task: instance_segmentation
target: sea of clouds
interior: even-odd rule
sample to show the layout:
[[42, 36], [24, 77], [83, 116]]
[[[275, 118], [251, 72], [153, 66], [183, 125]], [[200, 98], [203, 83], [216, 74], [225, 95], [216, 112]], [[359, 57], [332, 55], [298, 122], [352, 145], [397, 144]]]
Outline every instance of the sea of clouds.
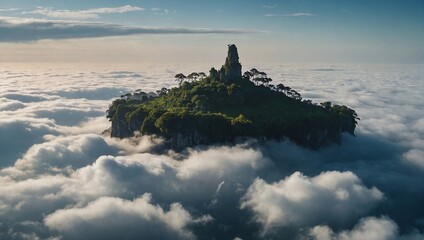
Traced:
[[315, 239], [319, 240], [388, 239], [424, 239], [424, 74], [424, 65], [269, 65], [255, 66], [273, 78], [275, 83], [283, 83], [297, 90], [303, 97], [319, 103], [328, 100], [338, 104], [344, 104], [356, 110], [361, 119], [355, 137], [345, 134], [341, 145], [332, 145], [316, 151], [307, 150], [288, 141], [259, 143], [253, 140], [229, 146], [202, 146], [180, 153], [170, 152], [158, 154], [151, 150], [163, 140], [147, 136], [131, 139], [119, 140], [100, 134], [111, 125], [105, 117], [105, 111], [113, 99], [139, 88], [147, 92], [178, 85], [172, 78], [177, 72], [208, 71], [208, 66], [164, 65], [81, 66], [39, 65], [2, 65], [0, 76], [0, 239]]

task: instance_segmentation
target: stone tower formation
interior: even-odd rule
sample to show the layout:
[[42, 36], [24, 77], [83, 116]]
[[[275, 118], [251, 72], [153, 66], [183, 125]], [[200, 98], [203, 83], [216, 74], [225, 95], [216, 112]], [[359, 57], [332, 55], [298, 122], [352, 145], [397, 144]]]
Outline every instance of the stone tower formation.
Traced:
[[[232, 78], [238, 78], [242, 76], [242, 67], [239, 61], [239, 57], [238, 53], [237, 48], [234, 44], [232, 44], [228, 46], [228, 52], [225, 64], [223, 67], [225, 72], [224, 76], [225, 76], [224, 80]], [[221, 70], [222, 72], [222, 67]]]
[[241, 78], [242, 76], [242, 66], [239, 61], [239, 57], [238, 52], [236, 45], [232, 44], [228, 45], [228, 51], [226, 59], [224, 64], [218, 72], [214, 67], [210, 71], [210, 76], [214, 79], [219, 79], [222, 81], [228, 81], [231, 79], [237, 78]]

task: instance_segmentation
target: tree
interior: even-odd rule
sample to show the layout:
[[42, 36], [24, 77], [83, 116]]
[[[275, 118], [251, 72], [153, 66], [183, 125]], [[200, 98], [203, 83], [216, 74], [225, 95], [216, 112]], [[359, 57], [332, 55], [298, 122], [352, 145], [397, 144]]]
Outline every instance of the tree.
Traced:
[[252, 75], [256, 75], [260, 73], [259, 72], [256, 68], [252, 68], [250, 71]]
[[269, 78], [265, 72], [261, 72], [256, 69], [257, 68], [253, 68], [249, 71], [246, 71], [243, 75], [243, 79], [252, 81], [253, 82], [257, 85], [259, 85], [259, 83], [262, 83], [264, 85], [268, 85], [272, 80], [273, 79]]
[[331, 110], [332, 106], [332, 103], [329, 101], [325, 102], [320, 103], [320, 104], [323, 108], [327, 110]]
[[133, 95], [130, 93], [128, 93], [124, 95], [127, 99], [131, 98], [129, 97]]
[[284, 84], [280, 84], [282, 83], [278, 84], [277, 87], [276, 85], [277, 91], [282, 92], [284, 92], [285, 87]]
[[270, 81], [271, 83], [272, 79], [268, 77], [264, 77], [262, 80], [262, 83], [263, 81], [264, 85], [268, 85]]
[[301, 102], [308, 104], [309, 105], [313, 105], [312, 101], [308, 99], [309, 100], [304, 100]]
[[195, 72], [193, 72], [187, 76], [187, 78], [193, 81], [197, 80], [199, 78], [199, 74]]
[[251, 71], [251, 73], [253, 76], [252, 80], [258, 85], [260, 84], [258, 83], [262, 83], [263, 85], [267, 85], [268, 83], [272, 81], [272, 79], [270, 78], [268, 78], [267, 74], [264, 72], [257, 71], [254, 67]]
[[178, 81], [179, 82], [179, 86], [181, 86], [182, 82], [187, 78], [184, 74], [180, 73], [179, 73], [175, 75], [175, 81]]
[[161, 88], [161, 89], [156, 91], [156, 92], [158, 96], [162, 96], [167, 94], [169, 90], [166, 88], [165, 87]]
[[292, 98], [296, 100], [301, 100], [302, 98], [300, 94], [296, 91], [292, 89], [289, 91], [288, 91], [287, 95]]
[[199, 79], [201, 80], [207, 77], [207, 75], [203, 72], [199, 72], [198, 75]]
[[285, 88], [284, 86], [283, 93], [285, 93], [287, 96], [291, 90], [291, 88], [287, 86]]
[[250, 81], [253, 76], [253, 73], [252, 75], [251, 71], [247, 71], [243, 74], [242, 78], [243, 76], [243, 79], [248, 80]]

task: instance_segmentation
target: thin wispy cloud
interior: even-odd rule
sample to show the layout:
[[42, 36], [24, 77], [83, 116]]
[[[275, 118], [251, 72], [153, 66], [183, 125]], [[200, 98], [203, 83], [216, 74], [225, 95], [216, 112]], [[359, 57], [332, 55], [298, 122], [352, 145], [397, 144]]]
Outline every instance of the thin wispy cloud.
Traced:
[[269, 9], [274, 9], [278, 7], [278, 4], [273, 4], [275, 5], [264, 5], [261, 7]]
[[41, 15], [53, 18], [74, 19], [94, 19], [99, 18], [99, 14], [123, 13], [138, 11], [143, 11], [143, 8], [129, 5], [122, 6], [113, 8], [99, 8], [83, 10], [57, 10], [53, 8], [49, 7], [38, 7], [35, 11], [23, 12], [23, 14], [34, 14]]
[[20, 9], [18, 8], [10, 8], [6, 9], [0, 8], [0, 12], [6, 12], [13, 11], [17, 11]]
[[303, 12], [299, 12], [299, 13], [283, 14], [266, 14], [265, 17], [306, 17], [317, 16], [317, 15], [309, 13]]
[[153, 15], [166, 15], [172, 13], [176, 13], [176, 10], [170, 11], [169, 9], [163, 8], [154, 7], [150, 9], [152, 11]]
[[121, 36], [144, 34], [236, 34], [255, 33], [260, 32], [255, 30], [233, 29], [192, 28], [179, 28], [141, 27], [137, 27], [97, 22], [69, 21], [61, 20], [53, 20], [31, 19], [20, 18], [0, 17], [0, 42], [27, 42], [48, 39], [56, 40], [65, 39], [92, 38], [102, 37]]

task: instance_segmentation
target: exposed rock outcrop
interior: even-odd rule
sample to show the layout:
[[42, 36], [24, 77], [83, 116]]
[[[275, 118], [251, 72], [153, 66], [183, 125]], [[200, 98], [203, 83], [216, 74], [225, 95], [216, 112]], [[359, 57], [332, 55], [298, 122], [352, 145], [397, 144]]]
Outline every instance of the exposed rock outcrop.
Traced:
[[216, 69], [212, 67], [209, 72], [209, 77], [212, 79], [217, 79], [219, 78], [219, 74], [217, 70]]
[[167, 145], [171, 149], [177, 150], [178, 151], [182, 150], [187, 147], [192, 147], [198, 145], [207, 143], [206, 139], [196, 131], [190, 131], [192, 132], [180, 133], [176, 133], [164, 144]]
[[234, 44], [232, 44], [228, 46], [228, 53], [226, 58], [225, 65], [223, 66], [225, 70], [225, 80], [233, 78], [240, 78], [242, 75], [242, 66], [239, 61], [239, 57], [238, 53], [237, 48]]
[[115, 114], [114, 119], [112, 119], [111, 129], [110, 129], [112, 137], [125, 138], [134, 136], [134, 132], [138, 130], [144, 119], [133, 118], [129, 121], [126, 117], [126, 116], [129, 111], [123, 108], [118, 108]]
[[210, 74], [209, 76], [213, 79], [219, 79], [226, 82], [230, 80], [230, 79], [234, 79], [241, 78], [242, 76], [242, 66], [239, 61], [239, 57], [237, 48], [234, 44], [230, 44], [229, 46], [228, 44], [228, 51], [224, 66], [223, 64], [221, 68], [218, 72], [215, 68], [210, 69]]

